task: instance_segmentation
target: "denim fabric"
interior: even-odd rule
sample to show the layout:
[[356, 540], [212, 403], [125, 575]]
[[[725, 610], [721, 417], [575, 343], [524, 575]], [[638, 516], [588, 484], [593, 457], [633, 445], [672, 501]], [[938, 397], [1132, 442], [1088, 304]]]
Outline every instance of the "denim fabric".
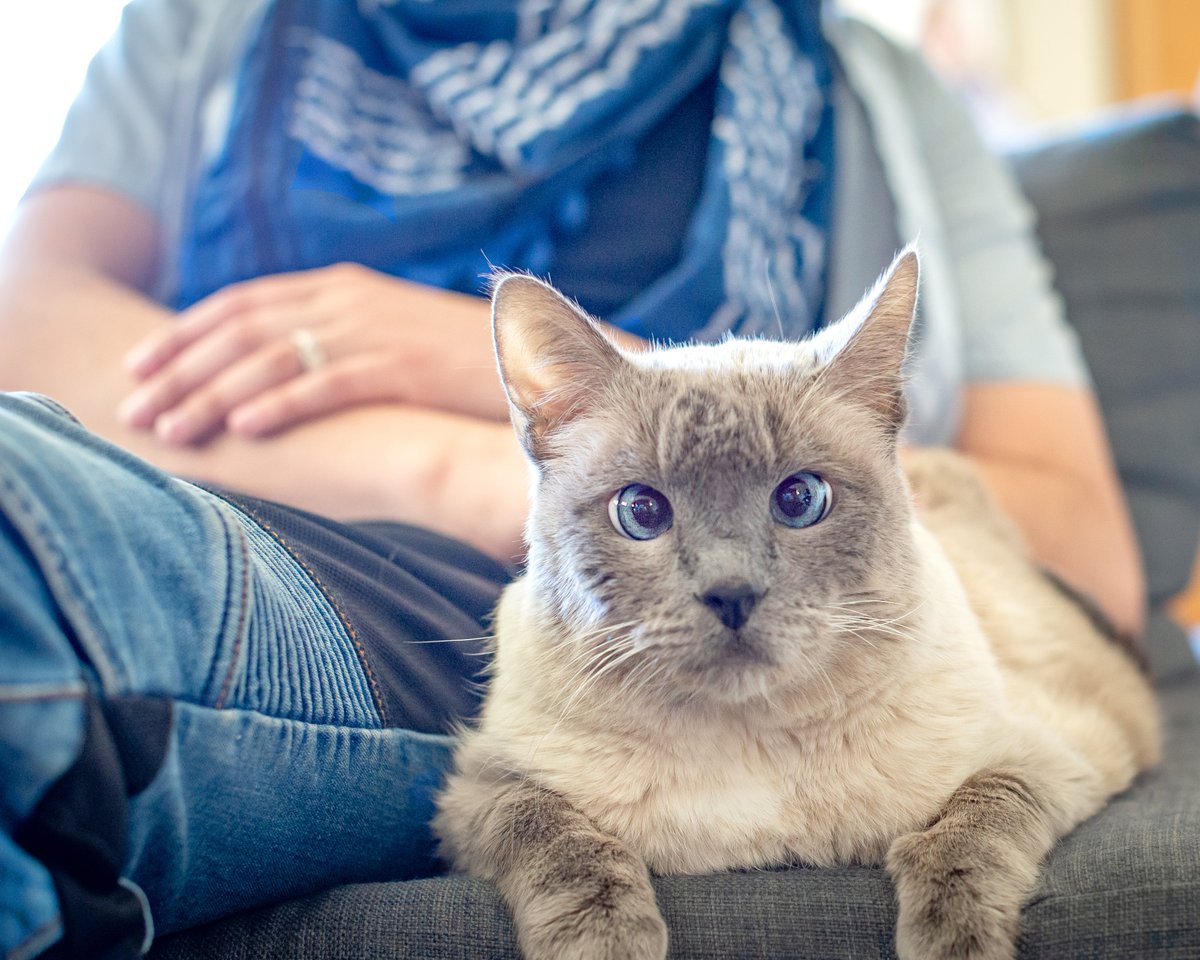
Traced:
[[[57, 901], [49, 873], [13, 841], [13, 829], [32, 809], [40, 794], [70, 766], [82, 737], [83, 712], [80, 700], [84, 691], [80, 667], [57, 624], [52, 601], [29, 556], [7, 522], [0, 515], [0, 582], [3, 586], [0, 602], [0, 644], [0, 781], [0, 946], [9, 951], [24, 941], [32, 951], [59, 938]], [[0, 472], [5, 459], [0, 454]]]
[[[169, 702], [170, 733], [149, 783], [130, 786], [122, 886], [148, 901], [153, 927], [162, 932], [350, 880], [403, 879], [434, 871], [427, 820], [452, 745], [446, 736], [385, 728], [363, 645], [315, 579], [274, 535], [224, 498], [164, 474], [90, 434], [51, 402], [29, 395], [0, 395], [0, 806], [0, 956], [32, 957], [61, 936], [59, 892], [46, 869], [12, 839], [51, 785], [73, 765], [84, 743], [86, 702]], [[129, 752], [116, 729], [117, 753]]]

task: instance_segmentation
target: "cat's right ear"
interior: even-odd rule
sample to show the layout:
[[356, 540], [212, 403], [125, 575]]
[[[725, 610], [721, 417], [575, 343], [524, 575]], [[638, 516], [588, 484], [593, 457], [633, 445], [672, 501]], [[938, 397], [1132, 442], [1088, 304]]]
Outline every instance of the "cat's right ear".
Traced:
[[601, 390], [628, 364], [624, 357], [584, 311], [550, 285], [527, 274], [499, 274], [492, 283], [493, 336], [501, 377], [509, 400], [513, 422], [524, 448], [538, 462], [546, 456], [548, 438], [559, 428], [584, 413]]
[[850, 314], [818, 334], [814, 341], [818, 357], [825, 363], [819, 379], [836, 395], [870, 410], [889, 434], [897, 437], [907, 415], [902, 373], [910, 331], [915, 316], [919, 281], [919, 262], [915, 247], [910, 246], [899, 254], [875, 286]]

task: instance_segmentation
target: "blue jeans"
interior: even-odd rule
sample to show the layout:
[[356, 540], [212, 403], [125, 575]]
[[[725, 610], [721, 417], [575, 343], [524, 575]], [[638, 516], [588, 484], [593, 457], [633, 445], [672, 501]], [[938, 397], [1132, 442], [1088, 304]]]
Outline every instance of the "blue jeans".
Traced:
[[33, 957], [54, 945], [54, 956], [136, 956], [153, 937], [247, 908], [348, 882], [428, 875], [437, 870], [428, 826], [434, 793], [450, 757], [449, 723], [474, 708], [470, 677], [481, 664], [478, 645], [427, 642], [483, 635], [488, 611], [508, 572], [472, 550], [422, 531], [366, 527], [357, 533], [285, 508], [211, 491], [166, 475], [87, 432], [52, 402], [30, 395], [0, 395], [0, 953], [9, 958]]

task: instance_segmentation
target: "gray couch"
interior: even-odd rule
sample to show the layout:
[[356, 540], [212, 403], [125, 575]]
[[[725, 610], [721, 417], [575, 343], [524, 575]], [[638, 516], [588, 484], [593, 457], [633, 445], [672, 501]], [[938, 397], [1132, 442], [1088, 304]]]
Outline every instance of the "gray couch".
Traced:
[[[1147, 562], [1150, 590], [1156, 607], [1184, 586], [1200, 533], [1200, 121], [1190, 114], [1173, 113], [1124, 121], [1014, 158], [1015, 170], [1039, 213], [1041, 237], [1093, 370]], [[1165, 763], [1065, 840], [1050, 856], [1040, 889], [1025, 910], [1020, 956], [1028, 958], [1200, 958], [1200, 678], [1182, 632], [1158, 612], [1150, 634], [1150, 651], [1165, 713], [1167, 742]], [[161, 941], [150, 955], [156, 960], [272, 958], [338, 960], [357, 958], [515, 958], [517, 954], [505, 909], [490, 886], [457, 876], [405, 882], [356, 885], [264, 909]], [[772, 872], [661, 879], [655, 886], [672, 935], [672, 958], [863, 958], [892, 956], [895, 907], [890, 884], [882, 869], [793, 869]]]

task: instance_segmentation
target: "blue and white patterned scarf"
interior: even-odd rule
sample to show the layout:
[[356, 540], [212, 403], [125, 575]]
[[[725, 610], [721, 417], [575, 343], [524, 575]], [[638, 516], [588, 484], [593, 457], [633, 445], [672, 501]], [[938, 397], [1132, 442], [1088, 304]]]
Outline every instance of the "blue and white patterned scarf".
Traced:
[[801, 336], [820, 320], [832, 175], [831, 58], [820, 31], [820, 0], [309, 0], [275, 0], [241, 70], [227, 145], [199, 185], [180, 261], [182, 307], [237, 279], [352, 260], [414, 281], [476, 293], [491, 264], [548, 273], [554, 268], [556, 227], [570, 210], [586, 209], [583, 196], [597, 177], [626, 163], [637, 143], [705, 78], [720, 72], [701, 195], [684, 237], [680, 262], [609, 319], [636, 333], [670, 339], [711, 338], [727, 331]]

